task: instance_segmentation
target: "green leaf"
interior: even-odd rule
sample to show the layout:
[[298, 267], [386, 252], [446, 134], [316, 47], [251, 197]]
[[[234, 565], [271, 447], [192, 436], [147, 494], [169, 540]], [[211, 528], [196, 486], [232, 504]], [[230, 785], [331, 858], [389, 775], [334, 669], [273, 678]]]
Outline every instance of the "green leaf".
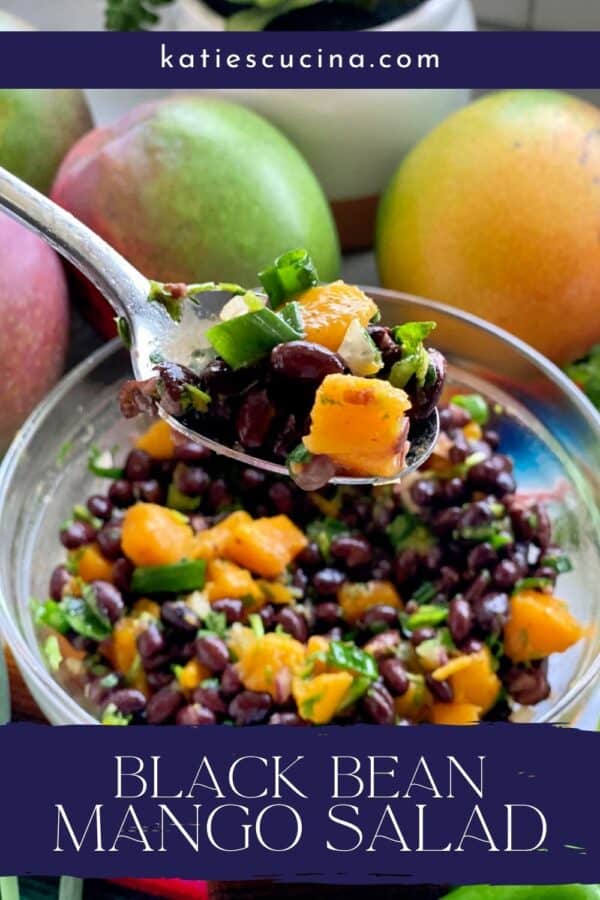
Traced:
[[132, 592], [136, 594], [175, 593], [187, 592], [203, 588], [205, 583], [205, 576], [206, 564], [205, 560], [183, 560], [178, 562], [159, 566], [139, 567], [135, 568], [132, 575], [131, 586]]
[[204, 630], [221, 638], [225, 636], [227, 629], [227, 620], [224, 612], [218, 612], [211, 610], [204, 619]]
[[103, 618], [99, 617], [83, 598], [68, 596], [63, 599], [60, 605], [64, 612], [69, 626], [74, 631], [83, 636], [99, 642], [110, 636], [111, 632], [111, 625]]
[[109, 725], [124, 726], [129, 725], [131, 719], [131, 715], [125, 715], [118, 711], [116, 707], [112, 704], [109, 704], [104, 711], [102, 716], [101, 723], [103, 725]]
[[436, 586], [430, 581], [424, 581], [414, 592], [411, 597], [411, 599], [420, 605], [426, 604], [435, 597], [438, 592]]
[[42, 646], [43, 653], [49, 666], [50, 670], [54, 672], [58, 671], [63, 660], [63, 658], [56, 635], [49, 635]]
[[69, 630], [69, 624], [68, 619], [61, 605], [52, 599], [49, 599], [42, 603], [32, 598], [31, 604], [34, 621], [37, 625], [44, 625], [54, 630], [64, 634]]
[[547, 554], [542, 557], [539, 564], [542, 567], [549, 567], [555, 570], [559, 574], [564, 574], [573, 570], [573, 566], [570, 559], [567, 555], [558, 553]]
[[349, 529], [344, 523], [331, 517], [327, 517], [323, 519], [313, 520], [308, 526], [306, 530], [306, 534], [310, 541], [316, 543], [322, 555], [326, 561], [330, 561], [331, 557], [330, 550], [331, 544], [334, 538], [348, 533]]
[[[273, 308], [278, 307], [287, 298], [318, 284], [319, 279], [313, 262], [305, 249], [295, 249], [287, 252], [277, 258], [273, 264], [259, 273], [258, 277], [269, 298], [270, 304]], [[256, 6], [268, 6], [263, 2], [256, 2]], [[275, 4], [269, 3], [270, 12]]]
[[472, 394], [466, 395], [456, 394], [451, 399], [451, 404], [462, 408], [469, 413], [473, 421], [478, 425], [483, 426], [488, 422], [490, 413], [488, 404], [484, 397], [479, 394]]
[[395, 517], [386, 529], [386, 533], [395, 551], [407, 549], [412, 549], [423, 552], [435, 545], [435, 539], [428, 529], [417, 516], [407, 512]]
[[114, 480], [124, 477], [124, 469], [114, 465], [113, 456], [113, 451], [102, 450], [94, 444], [90, 449], [88, 459], [88, 470], [97, 476]]
[[430, 335], [437, 326], [434, 321], [424, 321], [422, 322], [410, 322], [397, 326], [393, 330], [394, 338], [402, 347], [407, 353], [412, 353], [419, 349], [424, 340]]
[[590, 351], [587, 356], [567, 366], [565, 370], [567, 374], [584, 392], [595, 406], [600, 410], [600, 344], [596, 344]]
[[448, 617], [448, 608], [436, 605], [423, 605], [414, 613], [404, 619], [404, 627], [411, 632], [423, 627], [435, 627], [444, 623]]
[[373, 682], [372, 678], [366, 675], [360, 675], [354, 679], [354, 680], [342, 702], [339, 708], [339, 711], [343, 710], [353, 704], [365, 694]]
[[336, 641], [331, 641], [328, 650], [326, 660], [327, 665], [335, 669], [347, 670], [359, 675], [363, 675], [372, 680], [378, 679], [378, 669], [377, 664], [373, 656], [367, 652], [359, 648], [355, 644]]
[[514, 588], [514, 593], [525, 590], [534, 590], [545, 591], [553, 587], [553, 583], [551, 579], [542, 577], [529, 577], [518, 580]]
[[207, 330], [205, 336], [218, 355], [234, 369], [252, 364], [268, 354], [278, 344], [303, 338], [303, 334], [295, 330], [279, 315], [270, 309], [264, 307], [259, 310], [218, 323]]
[[392, 367], [389, 378], [390, 383], [395, 387], [403, 389], [414, 376], [418, 385], [422, 386], [425, 382], [430, 365], [430, 359], [423, 342], [436, 327], [436, 322], [427, 321], [425, 322], [410, 322], [396, 327], [393, 331], [394, 339], [401, 345], [402, 357]]

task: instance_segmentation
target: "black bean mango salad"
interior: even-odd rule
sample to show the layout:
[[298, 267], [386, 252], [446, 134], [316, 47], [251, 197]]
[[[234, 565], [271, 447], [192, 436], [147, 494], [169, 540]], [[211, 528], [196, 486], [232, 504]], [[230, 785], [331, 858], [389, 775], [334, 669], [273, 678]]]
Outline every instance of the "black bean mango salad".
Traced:
[[254, 724], [320, 725], [365, 722], [390, 725], [427, 722], [457, 725], [510, 717], [513, 704], [535, 705], [549, 696], [548, 656], [565, 651], [585, 633], [555, 592], [556, 579], [572, 565], [553, 540], [549, 516], [541, 504], [518, 494], [510, 458], [502, 453], [488, 404], [480, 395], [455, 395], [440, 411], [442, 429], [436, 448], [425, 467], [399, 484], [375, 487], [339, 486], [309, 493], [287, 480], [223, 459], [199, 444], [182, 440], [160, 419], [149, 427], [119, 465], [111, 453], [93, 450], [88, 466], [107, 486], [75, 508], [59, 533], [67, 557], [51, 574], [48, 600], [35, 603], [35, 616], [48, 665], [68, 691], [76, 692], [103, 723]]
[[413, 426], [432, 415], [444, 386], [446, 363], [440, 351], [426, 348], [423, 343], [435, 327], [435, 322], [409, 322], [390, 328], [378, 324], [380, 314], [375, 302], [358, 287], [339, 281], [322, 285], [305, 250], [287, 252], [258, 276], [265, 292], [260, 295], [237, 285], [208, 283], [201, 285], [154, 285], [150, 300], [162, 302], [175, 319], [180, 318], [183, 298], [196, 299], [202, 292], [217, 289], [235, 294], [220, 311], [220, 321], [206, 331], [211, 357], [201, 354], [197, 370], [168, 361], [157, 362], [157, 376], [143, 382], [129, 382], [121, 393], [121, 408], [126, 417], [149, 411], [158, 404], [194, 431], [256, 457], [287, 464], [297, 483], [306, 489], [319, 489], [335, 475], [391, 478], [404, 468]]

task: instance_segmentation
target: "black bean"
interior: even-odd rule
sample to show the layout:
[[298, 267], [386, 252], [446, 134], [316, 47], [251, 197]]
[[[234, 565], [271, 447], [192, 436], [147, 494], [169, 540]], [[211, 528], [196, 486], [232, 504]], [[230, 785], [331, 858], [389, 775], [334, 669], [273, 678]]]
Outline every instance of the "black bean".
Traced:
[[105, 558], [112, 561], [117, 559], [122, 555], [121, 538], [122, 530], [120, 525], [113, 525], [109, 523], [98, 531], [96, 539], [102, 554]]
[[242, 470], [240, 477], [240, 484], [243, 489], [249, 491], [257, 490], [263, 487], [266, 479], [265, 473], [257, 469], [251, 468], [246, 468]]
[[271, 628], [273, 626], [275, 618], [275, 607], [271, 604], [265, 604], [259, 611], [259, 615], [264, 625], [265, 629]]
[[288, 486], [282, 482], [276, 482], [269, 487], [268, 496], [274, 506], [277, 513], [288, 515], [293, 511], [293, 499], [292, 492]]
[[293, 573], [292, 578], [292, 586], [299, 589], [304, 593], [308, 584], [308, 577], [304, 571], [300, 568], [296, 568]]
[[199, 661], [213, 672], [222, 672], [229, 663], [229, 653], [226, 644], [218, 636], [208, 635], [197, 639], [196, 644], [196, 655]]
[[462, 511], [461, 507], [453, 506], [442, 510], [433, 517], [431, 524], [432, 529], [436, 535], [443, 536], [447, 535], [457, 528], [460, 518], [461, 520]]
[[113, 509], [113, 504], [108, 498], [101, 495], [93, 495], [88, 498], [86, 506], [92, 515], [104, 521], [110, 519]]
[[124, 479], [116, 479], [111, 485], [108, 492], [109, 498], [114, 505], [120, 508], [125, 508], [133, 504], [134, 498], [133, 488], [130, 482]]
[[394, 561], [394, 573], [396, 581], [401, 584], [411, 579], [416, 575], [419, 565], [419, 555], [414, 549], [407, 549], [400, 552], [396, 557]]
[[361, 707], [366, 716], [375, 723], [379, 725], [393, 724], [395, 720], [395, 712], [393, 699], [386, 687], [383, 684], [375, 683], [371, 687], [361, 703]]
[[453, 477], [446, 481], [443, 486], [443, 495], [445, 501], [454, 504], [460, 502], [465, 498], [466, 488], [464, 481], [459, 477]]
[[148, 453], [140, 449], [134, 449], [128, 454], [125, 465], [125, 475], [128, 480], [133, 481], [144, 481], [151, 479], [153, 468], [153, 459]]
[[460, 649], [462, 653], [468, 654], [472, 654], [477, 653], [481, 651], [483, 647], [483, 642], [473, 637], [469, 637], [467, 640], [463, 641], [460, 645]]
[[228, 664], [223, 671], [221, 676], [220, 689], [224, 696], [229, 697], [239, 692], [243, 686], [238, 672], [234, 664]]
[[318, 490], [326, 485], [332, 479], [335, 474], [335, 464], [331, 458], [324, 454], [315, 454], [304, 464], [300, 470], [294, 473], [294, 480], [297, 486], [306, 491], [313, 491]]
[[340, 571], [333, 568], [327, 567], [316, 572], [312, 580], [312, 584], [315, 590], [319, 595], [326, 596], [335, 595], [340, 587], [346, 581], [346, 576]]
[[401, 636], [399, 631], [393, 630], [388, 630], [372, 637], [362, 648], [378, 660], [386, 657], [393, 656], [401, 641]]
[[153, 691], [157, 691], [169, 684], [173, 683], [173, 674], [169, 671], [147, 671], [147, 667], [145, 665], [147, 684]]
[[439, 590], [446, 593], [450, 593], [458, 584], [460, 580], [460, 577], [456, 569], [449, 566], [442, 566], [439, 571], [439, 577], [437, 582], [437, 586]]
[[497, 553], [489, 543], [481, 543], [471, 549], [467, 557], [467, 563], [469, 570], [475, 573], [479, 572], [481, 569], [488, 568], [497, 562]]
[[228, 396], [238, 396], [246, 391], [256, 383], [262, 375], [259, 367], [253, 366], [243, 367], [233, 371], [222, 359], [217, 359], [210, 362], [204, 369], [202, 373], [202, 382], [212, 397], [216, 393]]
[[106, 701], [106, 705], [114, 705], [118, 711], [124, 715], [130, 715], [142, 711], [146, 706], [146, 699], [144, 695], [141, 691], [129, 688], [123, 688], [110, 693]]
[[258, 449], [264, 444], [272, 421], [275, 415], [275, 409], [265, 389], [254, 389], [248, 393], [239, 409], [236, 421], [236, 428], [239, 440], [244, 447], [250, 449]]
[[341, 619], [341, 609], [335, 601], [326, 601], [315, 605], [314, 610], [317, 621], [325, 627], [330, 627], [336, 624]]
[[164, 647], [164, 640], [161, 632], [155, 624], [150, 624], [137, 636], [137, 647], [141, 657], [147, 659], [162, 651]]
[[185, 664], [195, 657], [195, 641], [189, 640], [182, 644], [179, 642], [180, 634], [169, 635], [173, 642], [169, 655], [174, 662]]
[[368, 330], [369, 334], [382, 355], [382, 359], [386, 368], [390, 367], [402, 357], [402, 348], [393, 338], [391, 331], [387, 326], [375, 325], [369, 325]]
[[112, 583], [100, 580], [96, 580], [91, 583], [91, 588], [94, 595], [96, 605], [100, 613], [103, 615], [112, 623], [116, 622], [123, 614], [125, 608], [121, 593]]
[[546, 566], [542, 566], [534, 570], [533, 575], [534, 578], [538, 578], [548, 580], [551, 586], [554, 586], [557, 579], [557, 573], [552, 567]]
[[[103, 707], [107, 702], [112, 689], [106, 685], [105, 677], [98, 677], [87, 683], [84, 690], [85, 696], [90, 702], [96, 706]], [[115, 674], [116, 684], [119, 684], [120, 678]]]
[[508, 618], [509, 604], [509, 599], [507, 594], [502, 592], [488, 592], [473, 602], [473, 611], [477, 622], [479, 626], [485, 633], [496, 634], [500, 634]]
[[324, 636], [333, 641], [338, 641], [342, 639], [343, 635], [342, 629], [338, 626], [335, 626], [326, 632]]
[[321, 563], [322, 559], [318, 545], [314, 542], [309, 542], [306, 547], [302, 550], [296, 558], [297, 562], [304, 567], [312, 568], [317, 566]]
[[551, 535], [551, 524], [547, 512], [538, 504], [532, 504], [526, 503], [516, 497], [513, 502], [509, 504], [509, 511], [515, 532], [517, 537], [527, 542], [533, 542], [544, 550], [550, 543]]
[[395, 696], [402, 696], [408, 690], [410, 682], [405, 668], [402, 662], [397, 658], [392, 657], [382, 659], [379, 663], [379, 671], [389, 691]]
[[222, 598], [212, 603], [212, 610], [218, 613], [224, 613], [228, 625], [241, 621], [244, 617], [244, 606], [242, 600], [237, 598]]
[[112, 572], [113, 583], [121, 592], [126, 593], [130, 590], [131, 584], [131, 579], [134, 568], [133, 564], [127, 559], [124, 557], [114, 561]]
[[435, 699], [441, 702], [452, 702], [454, 696], [454, 692], [450, 681], [446, 680], [440, 680], [433, 678], [432, 674], [427, 674], [425, 678], [427, 686]]
[[436, 632], [434, 628], [428, 626], [424, 626], [414, 630], [411, 634], [410, 641], [415, 648], [425, 641], [436, 637]]
[[284, 606], [281, 610], [275, 617], [275, 622], [282, 627], [284, 631], [302, 643], [307, 642], [309, 629], [306, 618], [303, 614], [288, 606]]
[[212, 451], [207, 447], [199, 442], [187, 440], [179, 440], [175, 442], [174, 451], [174, 458], [179, 461], [191, 464], [195, 464], [207, 462], [212, 457]]
[[267, 693], [245, 690], [235, 696], [229, 705], [228, 712], [238, 726], [249, 725], [256, 724], [265, 720], [272, 706], [271, 696]]
[[514, 666], [504, 675], [503, 680], [509, 694], [518, 703], [524, 705], [534, 705], [546, 699], [550, 693], [550, 686], [547, 678], [545, 665], [534, 664], [527, 667]]
[[472, 452], [472, 448], [464, 435], [461, 431], [455, 431], [452, 436], [453, 443], [450, 447], [448, 453], [448, 458], [451, 463], [456, 464], [463, 463]]
[[58, 602], [62, 599], [63, 591], [70, 582], [72, 577], [64, 565], [60, 565], [55, 567], [51, 575], [49, 587], [49, 594], [50, 598]]
[[496, 430], [488, 428], [483, 429], [483, 438], [488, 444], [492, 450], [496, 450], [500, 443], [500, 436]]
[[465, 599], [469, 604], [473, 604], [483, 596], [489, 585], [491, 580], [491, 576], [488, 570], [483, 570], [474, 580], [465, 592]]
[[345, 369], [344, 361], [335, 353], [320, 345], [306, 341], [291, 341], [277, 345], [271, 352], [270, 363], [272, 368], [278, 375], [295, 380], [319, 384], [327, 375], [344, 373]]
[[165, 498], [165, 489], [156, 478], [151, 480], [135, 482], [132, 485], [134, 496], [137, 500], [149, 503], [160, 504], [164, 502]]
[[427, 418], [438, 404], [444, 386], [447, 365], [445, 357], [436, 349], [428, 349], [429, 365], [424, 384], [412, 386], [411, 381], [406, 389], [412, 404], [408, 414], [411, 419], [420, 419]]
[[473, 622], [471, 606], [462, 596], [457, 596], [449, 603], [448, 626], [453, 640], [457, 643], [464, 641], [469, 635], [471, 631]]
[[297, 727], [309, 724], [302, 719], [297, 713], [284, 711], [282, 712], [276, 712], [271, 715], [268, 721], [268, 725], [284, 725]]
[[177, 725], [189, 726], [212, 725], [216, 723], [216, 718], [214, 712], [198, 703], [192, 703], [181, 708], [177, 713], [175, 721]]
[[183, 601], [170, 601], [162, 604], [161, 611], [161, 617], [164, 622], [173, 628], [188, 633], [192, 633], [198, 630], [200, 626], [200, 620], [196, 612]]
[[427, 550], [425, 554], [422, 558], [422, 563], [427, 571], [437, 573], [439, 570], [443, 554], [442, 549], [436, 545]]
[[382, 557], [373, 563], [371, 570], [371, 577], [375, 580], [388, 580], [392, 577], [393, 571], [393, 564], [391, 560], [385, 557]]
[[365, 629], [373, 631], [381, 631], [385, 628], [396, 626], [398, 623], [398, 611], [393, 606], [382, 604], [378, 604], [365, 611], [358, 623]]
[[76, 520], [61, 530], [60, 535], [60, 540], [63, 546], [70, 551], [92, 542], [95, 538], [96, 534], [96, 530], [90, 523]]
[[179, 463], [174, 470], [173, 480], [176, 488], [183, 494], [187, 496], [194, 497], [201, 496], [208, 489], [210, 482], [210, 478], [204, 469], [194, 466], [188, 466], [183, 463]]
[[171, 686], [166, 686], [150, 697], [147, 704], [146, 711], [147, 722], [150, 724], [160, 724], [173, 717], [184, 702], [184, 698], [180, 691]]
[[171, 684], [173, 681], [173, 676], [170, 670], [173, 661], [172, 654], [166, 652], [143, 658], [142, 663], [145, 671], [148, 673], [160, 672], [163, 676], [165, 668], [169, 668], [169, 677], [165, 684]]
[[459, 530], [466, 528], [475, 528], [488, 524], [492, 521], [493, 517], [492, 511], [488, 502], [483, 500], [470, 503], [461, 513], [457, 526]]
[[372, 549], [368, 540], [364, 537], [348, 535], [342, 535], [334, 538], [331, 542], [330, 549], [332, 555], [336, 558], [341, 560], [349, 567], [364, 565], [370, 561], [372, 557]]
[[512, 559], [508, 558], [499, 562], [493, 570], [492, 574], [492, 578], [495, 586], [501, 590], [510, 591], [514, 586], [521, 576], [521, 567]]
[[210, 710], [214, 713], [223, 714], [227, 713], [227, 706], [217, 687], [208, 686], [204, 687], [200, 686], [194, 691], [193, 698], [195, 702], [200, 704]]
[[212, 481], [209, 487], [206, 495], [209, 504], [214, 511], [218, 511], [221, 507], [230, 505], [233, 501], [233, 497], [224, 479], [220, 478]]
[[440, 411], [440, 423], [443, 430], [447, 431], [453, 428], [462, 428], [471, 421], [471, 416], [465, 408], [451, 403]]

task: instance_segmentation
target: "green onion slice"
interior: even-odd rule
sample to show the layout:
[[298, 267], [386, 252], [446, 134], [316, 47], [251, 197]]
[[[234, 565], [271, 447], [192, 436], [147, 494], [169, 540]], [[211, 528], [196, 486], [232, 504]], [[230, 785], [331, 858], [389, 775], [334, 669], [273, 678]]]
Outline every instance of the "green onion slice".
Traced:
[[275, 308], [281, 304], [287, 298], [318, 284], [319, 279], [314, 264], [305, 249], [295, 249], [287, 252], [277, 258], [273, 264], [259, 273], [258, 277], [269, 298], [270, 305]]
[[206, 560], [183, 560], [178, 562], [159, 566], [139, 567], [135, 569], [132, 575], [131, 588], [132, 592], [137, 594], [168, 593], [177, 593], [202, 589], [205, 583]]
[[206, 338], [219, 356], [234, 369], [252, 364], [269, 353], [277, 344], [302, 339], [303, 333], [295, 329], [278, 314], [267, 308], [262, 309], [218, 323], [206, 331]]

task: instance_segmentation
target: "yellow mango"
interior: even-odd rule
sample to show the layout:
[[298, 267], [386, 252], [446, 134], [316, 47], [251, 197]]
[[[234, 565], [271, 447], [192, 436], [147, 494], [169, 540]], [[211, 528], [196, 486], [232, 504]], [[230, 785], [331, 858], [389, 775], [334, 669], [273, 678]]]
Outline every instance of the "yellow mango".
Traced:
[[210, 677], [212, 673], [209, 669], [201, 664], [197, 659], [193, 658], [179, 671], [177, 677], [179, 684], [184, 691], [193, 691], [199, 686], [201, 682]]
[[481, 710], [478, 706], [468, 703], [463, 703], [454, 701], [449, 703], [434, 703], [430, 709], [429, 714], [429, 719], [433, 724], [448, 725], [474, 725], [479, 722], [481, 714]]
[[262, 592], [249, 571], [227, 560], [219, 559], [209, 560], [207, 568], [206, 595], [211, 603], [221, 598], [251, 598], [255, 601], [262, 600]]
[[276, 578], [282, 574], [293, 559], [308, 543], [307, 538], [286, 515], [278, 515], [273, 517], [260, 518], [249, 522], [242, 522], [233, 529], [225, 550], [225, 556], [265, 578]]
[[509, 618], [504, 629], [504, 646], [506, 655], [514, 662], [525, 662], [542, 658], [557, 652], [563, 652], [583, 637], [584, 629], [571, 614], [563, 601], [551, 595], [533, 590], [522, 590], [511, 597]]
[[388, 581], [372, 581], [361, 583], [345, 582], [338, 591], [338, 600], [347, 621], [352, 624], [361, 617], [367, 610], [376, 605], [388, 605], [398, 609], [402, 606], [400, 598], [393, 584]]
[[112, 582], [112, 578], [113, 564], [103, 556], [98, 545], [94, 543], [86, 546], [79, 557], [78, 562], [78, 574], [84, 581], [89, 582], [97, 580]]
[[336, 352], [340, 346], [347, 329], [353, 319], [357, 319], [365, 328], [377, 311], [377, 305], [359, 287], [345, 284], [342, 280], [331, 283], [315, 286], [300, 294], [296, 299], [301, 308], [303, 325], [307, 341], [316, 343]]
[[[480, 708], [482, 715], [494, 706], [501, 688], [501, 683], [492, 666], [492, 657], [488, 648], [484, 646], [479, 652], [460, 657], [466, 663], [460, 668], [455, 669], [454, 673], [448, 676], [453, 690], [453, 698], [456, 703], [471, 704]], [[442, 680], [444, 667], [435, 671], [432, 677]], [[458, 663], [458, 659], [452, 662]]]
[[137, 566], [154, 566], [174, 563], [186, 558], [191, 558], [194, 547], [194, 536], [192, 528], [182, 518], [180, 514], [157, 504], [147, 503], [137, 503], [126, 511], [122, 526], [122, 545], [124, 554]]
[[394, 387], [388, 381], [334, 373], [326, 377], [318, 388], [311, 414], [310, 432], [302, 441], [311, 453], [328, 455], [339, 468], [356, 475], [392, 476], [402, 468], [406, 449], [404, 416], [411, 404], [405, 391]]
[[244, 686], [250, 690], [269, 693], [276, 699], [280, 688], [275, 677], [285, 669], [291, 682], [291, 675], [300, 668], [305, 661], [306, 646], [287, 635], [270, 632], [261, 637], [254, 636], [254, 641], [245, 636], [242, 642], [234, 640], [230, 645], [238, 657], [237, 668]]
[[143, 450], [149, 454], [155, 459], [160, 460], [168, 460], [173, 458], [175, 446], [171, 429], [167, 423], [163, 420], [159, 419], [150, 426], [136, 441], [136, 448]]
[[241, 524], [252, 522], [252, 518], [246, 511], [238, 510], [233, 512], [211, 528], [200, 532], [195, 538], [194, 558], [213, 559], [226, 556], [226, 549], [234, 530]]
[[315, 724], [325, 724], [333, 718], [340, 707], [352, 684], [353, 678], [349, 672], [339, 672], [330, 674], [321, 674], [309, 679], [294, 678], [292, 692], [297, 705], [299, 714], [302, 718]]

